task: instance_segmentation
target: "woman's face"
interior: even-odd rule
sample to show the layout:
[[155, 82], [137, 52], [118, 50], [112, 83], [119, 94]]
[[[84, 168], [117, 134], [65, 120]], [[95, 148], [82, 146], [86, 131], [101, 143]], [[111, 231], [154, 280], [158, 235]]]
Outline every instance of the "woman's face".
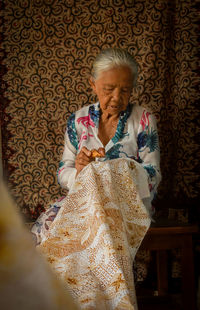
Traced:
[[106, 71], [103, 71], [100, 75], [97, 80], [93, 81], [91, 79], [90, 83], [99, 100], [102, 113], [105, 113], [112, 116], [118, 115], [127, 108], [133, 85], [133, 76], [131, 71], [129, 67], [125, 66], [115, 67]]

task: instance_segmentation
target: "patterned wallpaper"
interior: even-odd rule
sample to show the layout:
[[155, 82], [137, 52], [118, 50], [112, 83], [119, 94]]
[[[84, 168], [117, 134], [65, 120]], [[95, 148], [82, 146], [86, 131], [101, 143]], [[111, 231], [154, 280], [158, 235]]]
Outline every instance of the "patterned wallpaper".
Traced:
[[197, 18], [195, 5], [191, 1], [185, 0], [166, 1], [162, 0], [98, 0], [83, 1], [79, 0], [20, 0], [16, 1], [4, 0], [1, 5], [2, 22], [1, 27], [2, 38], [1, 51], [2, 66], [1, 71], [1, 94], [3, 98], [1, 106], [3, 143], [3, 161], [9, 187], [23, 213], [34, 219], [52, 201], [64, 193], [56, 182], [56, 171], [62, 154], [66, 121], [70, 113], [96, 100], [89, 86], [88, 80], [93, 60], [100, 50], [107, 47], [119, 47], [128, 49], [138, 62], [140, 67], [138, 82], [131, 99], [132, 103], [147, 106], [157, 117], [161, 149], [161, 166], [163, 178], [158, 194], [158, 200], [166, 202], [173, 201], [178, 205], [187, 200], [194, 199], [198, 196], [196, 165], [197, 144], [195, 138], [197, 131], [196, 121], [197, 115], [197, 90], [195, 86], [197, 82], [196, 66], [197, 60], [197, 30], [195, 22]]
[[1, 128], [0, 129], [0, 179], [2, 179], [3, 175], [3, 171], [2, 156], [2, 141]]

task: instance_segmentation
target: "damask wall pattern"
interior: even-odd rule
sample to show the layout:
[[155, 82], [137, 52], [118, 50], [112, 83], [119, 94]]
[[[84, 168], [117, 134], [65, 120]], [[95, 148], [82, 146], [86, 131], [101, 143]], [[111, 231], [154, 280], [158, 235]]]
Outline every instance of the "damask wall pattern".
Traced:
[[57, 184], [56, 173], [63, 149], [64, 135], [68, 116], [79, 108], [96, 100], [89, 86], [88, 80], [93, 60], [102, 48], [117, 47], [126, 48], [135, 58], [139, 65], [139, 78], [131, 99], [132, 103], [145, 106], [157, 116], [161, 150], [161, 166], [163, 178], [158, 194], [158, 199], [171, 198], [175, 200], [194, 198], [198, 195], [196, 165], [197, 144], [195, 140], [197, 111], [197, 91], [195, 87], [197, 80], [196, 68], [197, 60], [197, 30], [195, 24], [197, 20], [196, 8], [192, 1], [184, 0], [167, 1], [163, 0], [99, 0], [58, 0], [3, 0], [1, 14], [2, 19], [1, 30], [2, 34], [1, 55], [2, 61], [1, 74], [2, 78], [1, 91], [3, 95], [2, 108], [3, 160], [8, 179], [8, 184], [14, 197], [22, 212], [33, 219], [54, 200], [65, 193]]

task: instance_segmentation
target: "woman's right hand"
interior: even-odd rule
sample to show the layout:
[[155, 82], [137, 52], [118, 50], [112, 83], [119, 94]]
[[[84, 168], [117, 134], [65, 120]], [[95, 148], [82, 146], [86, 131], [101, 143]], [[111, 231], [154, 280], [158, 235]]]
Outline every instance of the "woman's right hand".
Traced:
[[[76, 173], [77, 176], [83, 168], [87, 165], [94, 160], [91, 155], [92, 155], [92, 152], [85, 147], [83, 147], [77, 156], [75, 162], [75, 167], [77, 171], [77, 175]], [[104, 148], [99, 148], [98, 151], [99, 152], [104, 156], [105, 155], [105, 151]]]

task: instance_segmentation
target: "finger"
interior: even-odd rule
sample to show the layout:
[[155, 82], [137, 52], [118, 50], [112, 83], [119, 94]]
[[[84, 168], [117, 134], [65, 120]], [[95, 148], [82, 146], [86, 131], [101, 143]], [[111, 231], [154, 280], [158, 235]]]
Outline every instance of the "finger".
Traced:
[[86, 157], [86, 159], [82, 158], [78, 158], [80, 159], [76, 160], [76, 164], [79, 165], [85, 165], [89, 164], [91, 160], [89, 159], [91, 158]]
[[77, 171], [77, 174], [92, 161], [92, 159], [87, 157], [88, 156], [85, 156], [86, 160], [82, 158], [79, 158], [75, 160], [75, 167]]
[[78, 175], [85, 166], [80, 165], [79, 164], [76, 168], [77, 171], [76, 176]]
[[90, 157], [89, 157], [84, 153], [83, 152], [79, 154], [78, 155], [76, 159], [76, 161], [81, 162], [81, 161], [90, 162]]
[[80, 152], [81, 154], [81, 152], [85, 154], [86, 156], [90, 157], [91, 155], [91, 151], [89, 150], [85, 147], [83, 147]]
[[98, 149], [98, 152], [103, 156], [105, 156], [105, 149], [101, 147], [101, 148]]

